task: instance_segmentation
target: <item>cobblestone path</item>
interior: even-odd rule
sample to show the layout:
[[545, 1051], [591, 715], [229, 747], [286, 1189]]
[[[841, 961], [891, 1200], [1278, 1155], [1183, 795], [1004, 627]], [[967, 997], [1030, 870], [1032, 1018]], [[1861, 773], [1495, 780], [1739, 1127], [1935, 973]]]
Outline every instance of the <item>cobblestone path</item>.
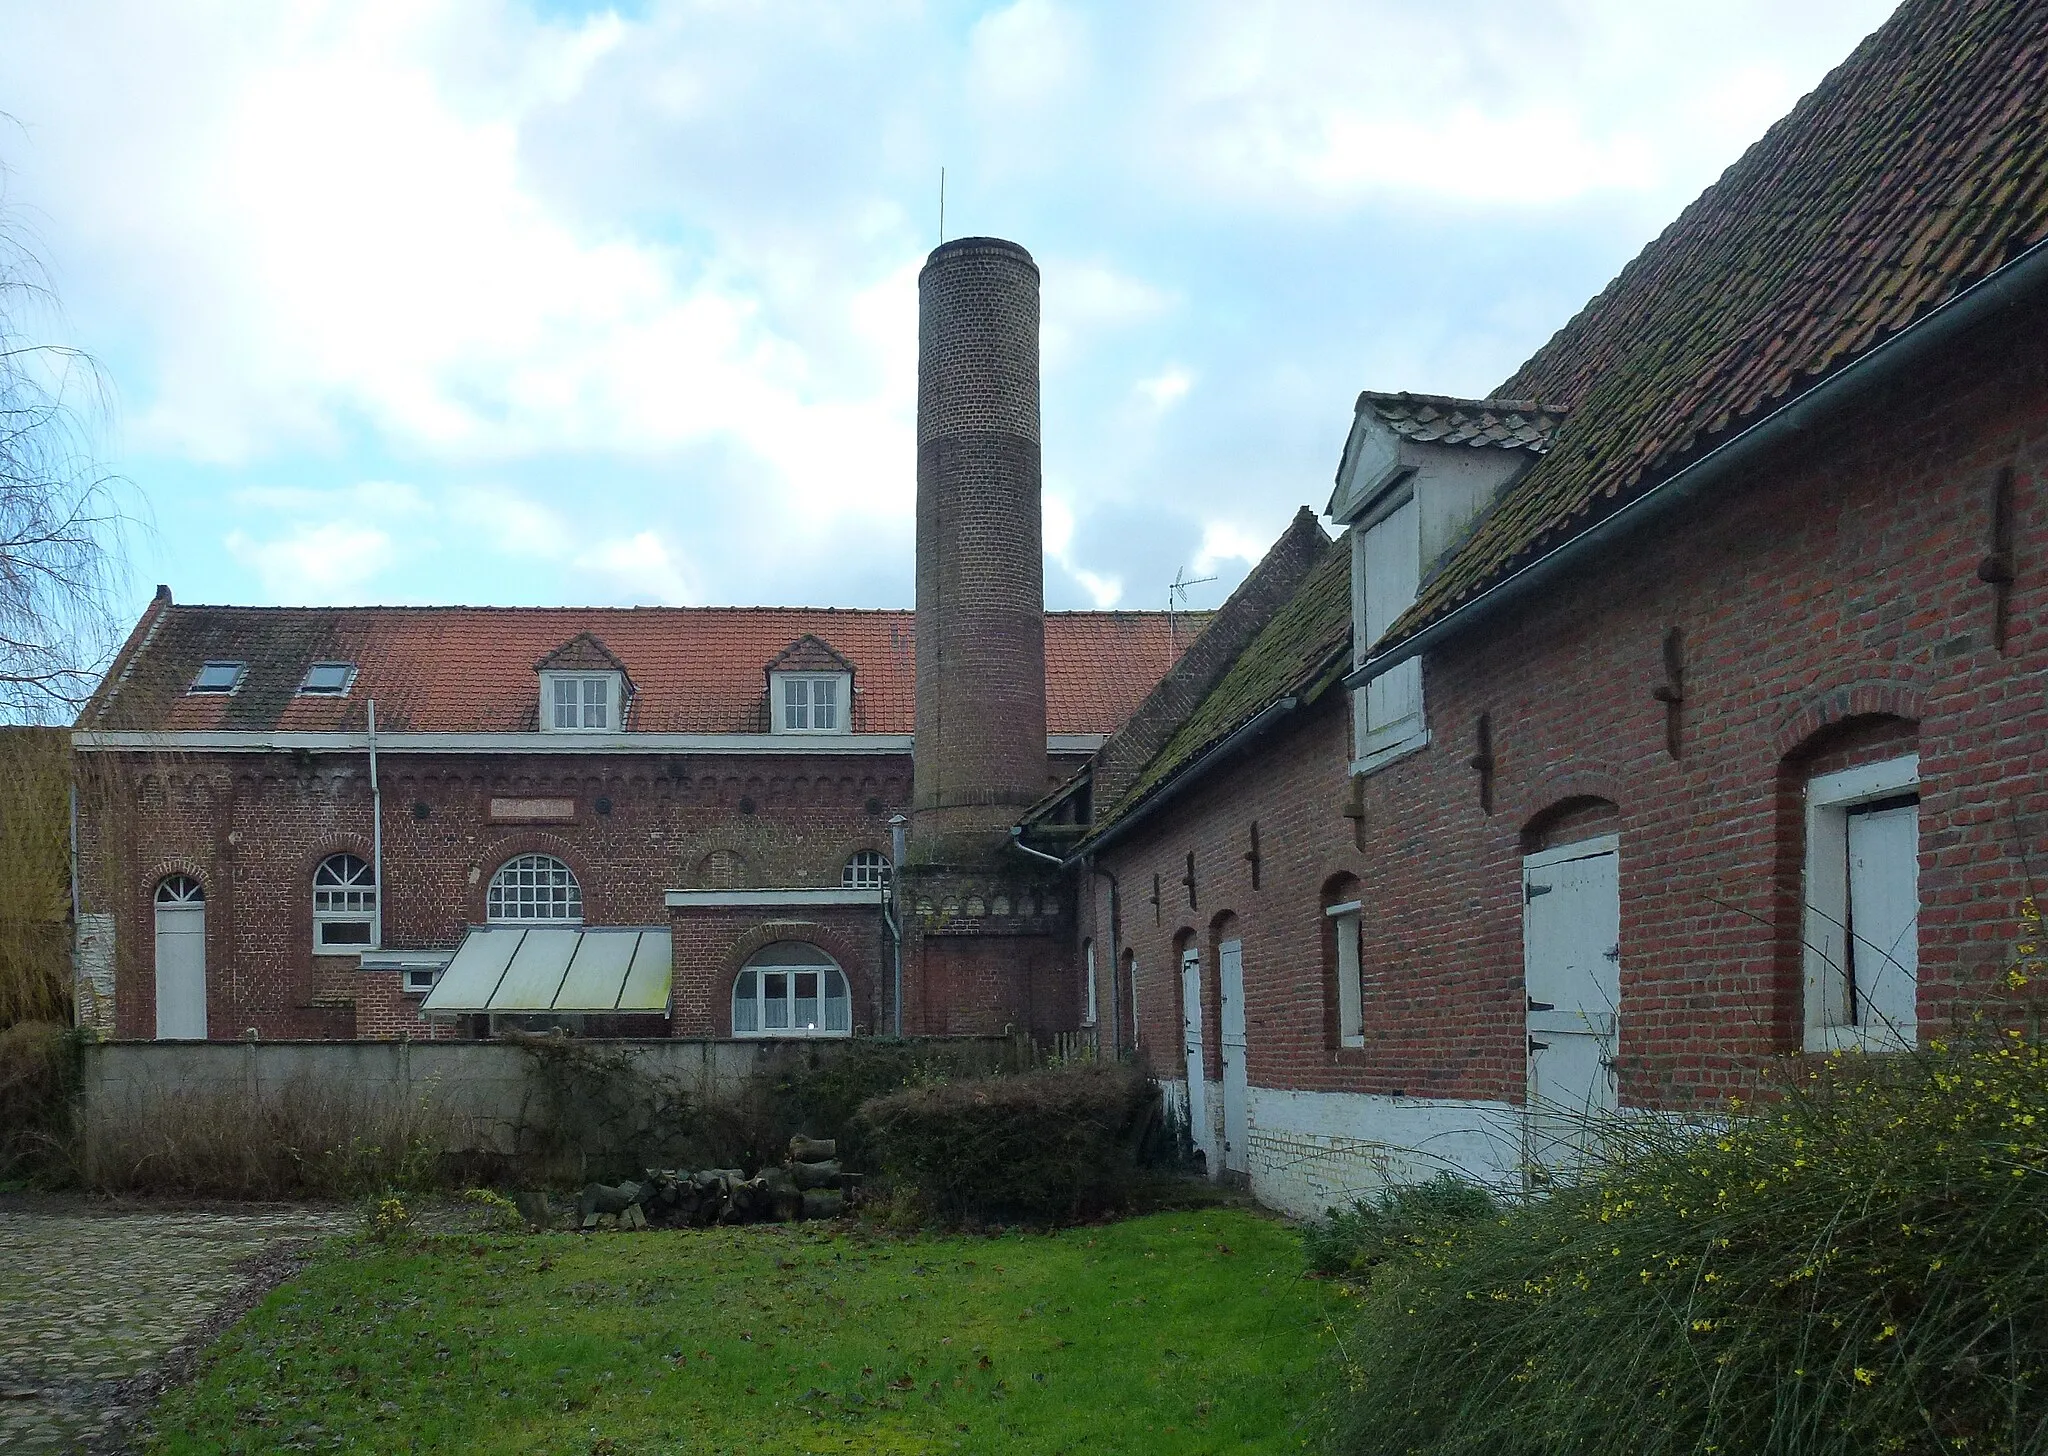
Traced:
[[111, 1211], [39, 1201], [33, 1207], [0, 1204], [0, 1453], [32, 1453], [119, 1449], [129, 1427], [151, 1397], [149, 1376], [175, 1348], [203, 1331], [210, 1318], [251, 1282], [240, 1265], [285, 1243], [342, 1231], [353, 1221], [345, 1210], [309, 1210], [270, 1206], [226, 1212]]

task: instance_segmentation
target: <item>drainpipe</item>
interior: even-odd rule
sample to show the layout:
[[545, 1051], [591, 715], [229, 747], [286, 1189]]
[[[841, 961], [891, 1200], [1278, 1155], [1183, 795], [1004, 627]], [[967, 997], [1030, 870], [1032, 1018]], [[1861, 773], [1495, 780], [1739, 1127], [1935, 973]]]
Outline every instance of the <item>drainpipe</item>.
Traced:
[[906, 857], [905, 828], [909, 820], [899, 812], [888, 821], [891, 832], [893, 870], [883, 903], [884, 918], [891, 932], [893, 956], [893, 970], [894, 1036], [900, 1040], [903, 1036], [902, 930], [895, 909], [897, 887], [901, 882]]
[[373, 884], [375, 891], [373, 918], [373, 943], [378, 950], [383, 948], [382, 919], [385, 891], [381, 852], [382, 837], [381, 793], [378, 777], [375, 703], [373, 697], [367, 701], [367, 742], [373, 802]]
[[1038, 850], [1024, 843], [1022, 837], [1024, 831], [1022, 825], [1012, 825], [1009, 830], [1012, 847], [1029, 856], [1061, 868], [1065, 867], [1065, 862], [1061, 857]]

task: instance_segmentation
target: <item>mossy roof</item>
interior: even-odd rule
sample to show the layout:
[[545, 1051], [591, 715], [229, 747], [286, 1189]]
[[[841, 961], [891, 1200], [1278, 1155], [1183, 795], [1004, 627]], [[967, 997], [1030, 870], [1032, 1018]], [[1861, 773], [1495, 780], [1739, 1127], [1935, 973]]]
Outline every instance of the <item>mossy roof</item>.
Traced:
[[1121, 821], [1180, 776], [1194, 769], [1203, 757], [1264, 710], [1290, 696], [1305, 704], [1316, 701], [1342, 678], [1351, 661], [1349, 555], [1339, 542], [1334, 544], [1148, 764], [1114, 805], [1098, 806], [1091, 841]]
[[1896, 333], [2048, 235], [2048, 7], [2035, 0], [1908, 0], [1495, 393], [1566, 412], [1551, 447], [1424, 587], [1376, 648], [1388, 649], [1639, 496], [1713, 445]]

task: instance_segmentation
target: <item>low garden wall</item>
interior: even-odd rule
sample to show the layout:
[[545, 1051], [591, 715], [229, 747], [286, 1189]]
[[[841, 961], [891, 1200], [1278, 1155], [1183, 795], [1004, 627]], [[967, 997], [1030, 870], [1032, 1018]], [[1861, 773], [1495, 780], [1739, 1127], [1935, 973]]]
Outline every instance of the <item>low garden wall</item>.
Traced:
[[[312, 1095], [368, 1106], [431, 1108], [446, 1152], [515, 1159], [531, 1150], [534, 1129], [557, 1119], [560, 1085], [550, 1086], [540, 1058], [516, 1041], [243, 1042], [108, 1042], [83, 1047], [78, 1113], [88, 1147], [125, 1128], [145, 1127], [193, 1106], [257, 1108]], [[625, 1060], [644, 1084], [664, 1086], [699, 1108], [731, 1102], [777, 1076], [814, 1070], [873, 1043], [863, 1040], [769, 1041], [694, 1039], [578, 1039], [574, 1045], [600, 1057]], [[1004, 1036], [920, 1039], [919, 1053], [977, 1063], [1000, 1063], [1012, 1047]]]

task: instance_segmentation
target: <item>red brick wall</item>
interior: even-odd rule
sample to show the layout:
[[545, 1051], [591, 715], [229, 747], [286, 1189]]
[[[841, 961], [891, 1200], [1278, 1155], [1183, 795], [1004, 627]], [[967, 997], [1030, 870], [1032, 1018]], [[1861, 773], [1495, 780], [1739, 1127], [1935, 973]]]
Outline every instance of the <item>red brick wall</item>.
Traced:
[[[740, 855], [749, 885], [830, 886], [856, 849], [889, 850], [887, 818], [908, 800], [909, 762], [903, 757], [631, 758], [527, 755], [500, 758], [386, 754], [380, 760], [384, 802], [385, 945], [446, 948], [482, 918], [491, 873], [514, 854], [536, 850], [561, 856], [577, 873], [589, 924], [666, 924], [665, 889], [698, 885], [705, 857], [720, 849]], [[117, 776], [115, 805], [86, 804], [83, 829], [87, 904], [117, 917], [117, 1035], [148, 1038], [154, 1031], [153, 891], [165, 873], [196, 875], [207, 891], [209, 1032], [232, 1038], [250, 1026], [266, 1037], [342, 1037], [381, 1033], [393, 1011], [385, 994], [352, 970], [341, 981], [317, 970], [311, 947], [311, 876], [324, 855], [344, 850], [369, 858], [372, 815], [364, 755], [124, 755]], [[573, 799], [574, 817], [564, 824], [500, 824], [488, 817], [493, 796]], [[352, 983], [358, 1008], [345, 1003]]]
[[[1424, 672], [1431, 746], [1364, 779], [1360, 825], [1345, 817], [1347, 710], [1335, 697], [1307, 712], [1102, 856], [1123, 887], [1122, 944], [1136, 952], [1145, 1043], [1165, 1071], [1181, 1063], [1176, 936], [1187, 932], [1208, 946], [1218, 915], [1234, 912], [1245, 943], [1251, 1081], [1264, 1086], [1519, 1100], [1524, 1070], [1519, 859], [1527, 846], [1595, 825], [1622, 836], [1622, 1096], [1625, 1103], [1682, 1106], [1737, 1085], [1755, 1058], [1798, 1046], [1801, 787], [1809, 774], [1918, 747], [1921, 770], [1921, 1023], [1938, 1026], [2005, 961], [2029, 857], [2048, 853], [2048, 361], [2036, 343], [2048, 318], [2035, 308], [1750, 472], [1497, 623], [1429, 655]], [[1366, 1048], [1331, 1047], [1320, 890], [1335, 873], [1356, 874], [1365, 900]], [[2005, 653], [1990, 646], [1991, 589], [1978, 580], [1995, 471], [2015, 467], [2019, 562]], [[1667, 754], [1661, 647], [1674, 624], [1687, 642], [1680, 758]], [[1478, 714], [1490, 713], [1496, 768], [1491, 815], [1469, 762]], [[1101, 897], [1084, 895], [1081, 935], [1110, 943]], [[1258, 891], [1242, 857], [1255, 819], [1265, 860]], [[1198, 905], [1180, 883], [1194, 852]]]
[[755, 909], [681, 909], [674, 912], [671, 926], [674, 949], [673, 1034], [684, 1037], [731, 1036], [731, 998], [734, 978], [752, 955], [770, 944], [791, 939], [815, 945], [833, 957], [847, 974], [855, 1034], [871, 1034], [886, 1030], [881, 1021], [887, 1004], [888, 942], [881, 914], [876, 908], [804, 907], [770, 911]]

